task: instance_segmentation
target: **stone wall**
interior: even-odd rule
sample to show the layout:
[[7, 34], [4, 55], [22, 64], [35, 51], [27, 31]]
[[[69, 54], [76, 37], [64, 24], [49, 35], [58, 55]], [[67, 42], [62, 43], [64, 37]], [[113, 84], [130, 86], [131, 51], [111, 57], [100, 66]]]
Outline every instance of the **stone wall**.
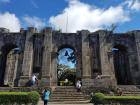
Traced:
[[[14, 48], [19, 48], [22, 50], [19, 54], [17, 67], [16, 77], [17, 82], [16, 86], [24, 86], [31, 78], [32, 74], [37, 72], [34, 69], [39, 67], [37, 73], [39, 73], [41, 84], [44, 86], [57, 86], [57, 63], [58, 51], [64, 48], [72, 48], [76, 56], [77, 64], [76, 66], [77, 78], [81, 78], [84, 87], [89, 86], [97, 86], [101, 87], [116, 86], [117, 84], [117, 77], [115, 73], [114, 62], [114, 58], [112, 48], [117, 45], [121, 45], [125, 46], [128, 50], [129, 62], [131, 78], [132, 82], [131, 84], [140, 84], [139, 78], [140, 74], [140, 69], [139, 65], [140, 61], [139, 53], [140, 48], [139, 43], [140, 35], [140, 31], [134, 31], [127, 33], [112, 33], [104, 30], [100, 30], [92, 33], [87, 30], [82, 30], [75, 33], [60, 33], [62, 32], [52, 30], [52, 28], [46, 28], [39, 33], [36, 28], [31, 27], [26, 30], [22, 29], [17, 33], [11, 33], [5, 29], [1, 29], [0, 34], [0, 51], [1, 49], [0, 56], [0, 67], [1, 87], [3, 84], [4, 79], [6, 65], [6, 61], [8, 53]], [[99, 79], [96, 78], [99, 74], [101, 78]], [[9, 75], [11, 74], [6, 74]]]

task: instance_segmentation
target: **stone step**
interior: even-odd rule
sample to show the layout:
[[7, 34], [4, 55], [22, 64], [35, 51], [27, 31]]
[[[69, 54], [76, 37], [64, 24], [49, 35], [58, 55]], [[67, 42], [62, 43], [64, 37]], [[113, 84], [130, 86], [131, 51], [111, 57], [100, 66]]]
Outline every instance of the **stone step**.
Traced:
[[140, 86], [138, 85], [118, 85], [119, 89], [120, 87], [122, 91], [122, 95], [126, 96], [126, 95], [130, 96], [129, 95], [137, 96], [140, 95]]
[[62, 100], [60, 99], [65, 100], [85, 100], [85, 98], [80, 98], [76, 97], [78, 98], [70, 97], [54, 97], [50, 99], [53, 100]]
[[121, 95], [134, 95], [132, 96], [139, 95], [140, 97], [140, 93], [124, 93]]
[[0, 92], [4, 91], [3, 92], [5, 91], [6, 92], [10, 90], [12, 88], [8, 87], [0, 87]]
[[140, 90], [122, 90], [125, 92], [140, 92]]
[[75, 89], [58, 89], [60, 90], [56, 90], [54, 91], [65, 92], [77, 92], [77, 90]]
[[77, 95], [83, 95], [77, 92], [60, 92], [56, 91], [52, 93], [55, 94], [69, 94], [74, 95], [72, 94]]
[[[88, 103], [91, 102], [89, 100], [83, 101], [61, 101], [53, 102], [49, 100], [48, 105], [76, 105], [74, 104], [79, 105], [94, 105], [92, 103]], [[42, 99], [40, 99], [38, 105], [44, 105], [44, 101], [43, 103]]]
[[83, 97], [82, 95], [78, 96], [80, 95], [63, 95], [65, 94], [57, 95], [53, 95], [55, 94], [51, 95], [51, 97]]
[[76, 101], [87, 101], [84, 99], [50, 99], [50, 102], [58, 102], [69, 101], [67, 102]]
[[81, 97], [75, 96], [51, 96], [51, 98], [58, 98], [56, 97], [61, 98], [86, 98], [84, 97], [83, 97], [79, 96]]
[[75, 103], [87, 103], [87, 101], [84, 96], [81, 92], [77, 92], [76, 88], [73, 86], [58, 86], [53, 92], [50, 98], [50, 102], [55, 102], [59, 103], [57, 102], [64, 103], [72, 103], [70, 104]]
[[76, 86], [57, 86], [57, 88], [74, 88]]
[[55, 93], [50, 96], [81, 96], [82, 98], [83, 94], [76, 94], [78, 93], [74, 94], [75, 93], [67, 94], [69, 93], [65, 94], [59, 94]]
[[118, 85], [119, 89], [120, 87], [121, 89], [126, 91], [127, 90], [134, 90], [132, 91], [136, 90], [140, 90], [137, 86], [133, 85]]
[[77, 95], [73, 94], [74, 95], [68, 94], [70, 95], [64, 94], [59, 94], [61, 95], [57, 94], [52, 94], [51, 97], [85, 97], [81, 95]]
[[58, 98], [66, 99], [86, 99], [83, 97], [71, 97], [73, 96], [69, 97], [71, 96], [60, 97], [54, 96], [49, 98], [54, 99], [60, 99]]
[[60, 89], [75, 89], [77, 87], [59, 87], [55, 88], [59, 90]]
[[122, 92], [126, 94], [132, 94], [130, 93], [135, 94], [140, 94], [140, 92]]
[[140, 92], [134, 91], [123, 91], [123, 93], [140, 93]]
[[52, 102], [50, 101], [49, 100], [48, 105], [53, 104], [59, 104], [60, 105], [65, 104], [65, 105], [69, 104], [73, 105], [74, 104], [83, 105], [81, 104], [88, 105], [93, 105], [91, 102], [90, 104], [88, 100], [85, 101], [63, 101], [59, 102], [61, 101], [56, 102]]

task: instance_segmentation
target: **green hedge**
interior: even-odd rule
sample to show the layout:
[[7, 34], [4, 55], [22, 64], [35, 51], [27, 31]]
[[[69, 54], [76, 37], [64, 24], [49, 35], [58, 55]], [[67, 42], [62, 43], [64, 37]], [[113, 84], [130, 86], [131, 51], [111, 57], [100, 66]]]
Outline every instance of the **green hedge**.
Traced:
[[39, 96], [38, 92], [34, 91], [30, 92], [0, 92], [0, 105], [3, 104], [8, 105], [8, 104], [12, 105], [10, 104], [15, 104], [15, 103], [20, 105], [23, 104], [29, 104], [30, 103], [37, 104], [39, 100], [40, 94]]
[[96, 94], [92, 96], [91, 101], [93, 103], [97, 104], [101, 104], [105, 103], [105, 95], [102, 93], [94, 93]]
[[96, 94], [92, 96], [91, 101], [92, 102], [96, 104], [111, 104], [115, 103], [113, 104], [118, 103], [126, 105], [140, 105], [139, 102], [140, 104], [140, 96], [106, 96], [102, 93], [94, 93]]

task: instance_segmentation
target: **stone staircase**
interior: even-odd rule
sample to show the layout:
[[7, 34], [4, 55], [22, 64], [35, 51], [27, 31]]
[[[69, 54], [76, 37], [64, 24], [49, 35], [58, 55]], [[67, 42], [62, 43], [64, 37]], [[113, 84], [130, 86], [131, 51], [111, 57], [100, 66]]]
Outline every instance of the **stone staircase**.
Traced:
[[77, 92], [77, 91], [74, 86], [58, 86], [52, 93], [50, 99], [50, 101], [48, 102], [55, 103], [70, 104], [78, 104], [76, 103], [80, 104], [84, 104], [89, 103], [89, 100], [85, 98], [83, 94], [81, 92]]
[[7, 92], [12, 88], [8, 87], [0, 87], [0, 92], [4, 92], [2, 91]]
[[121, 88], [122, 92], [122, 95], [127, 96], [131, 96], [129, 95], [136, 96], [140, 96], [140, 86], [138, 85], [120, 85], [117, 87]]

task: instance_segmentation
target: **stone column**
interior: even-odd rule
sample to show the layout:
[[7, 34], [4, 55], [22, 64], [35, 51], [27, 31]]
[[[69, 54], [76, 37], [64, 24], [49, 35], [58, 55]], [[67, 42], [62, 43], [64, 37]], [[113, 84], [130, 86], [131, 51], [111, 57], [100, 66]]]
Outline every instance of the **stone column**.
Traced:
[[114, 71], [114, 66], [113, 61], [114, 63], [113, 59], [112, 50], [112, 42], [106, 42], [106, 41], [108, 37], [106, 37], [108, 34], [108, 32], [104, 31], [100, 31], [99, 34], [99, 40], [100, 46], [99, 51], [100, 55], [101, 69], [102, 77], [103, 81], [106, 81], [105, 85], [110, 86], [108, 85], [116, 84], [115, 76]]
[[19, 54], [16, 54], [15, 57], [16, 61], [15, 62], [15, 67], [13, 77], [13, 84], [11, 85], [15, 86], [16, 84], [17, 72], [19, 60]]
[[89, 39], [88, 34], [89, 36], [89, 31], [85, 30], [83, 30], [81, 31], [82, 41], [82, 79], [83, 85], [88, 86], [86, 85], [90, 85], [91, 75], [91, 65], [90, 54], [89, 43]]
[[99, 49], [100, 55], [101, 69], [102, 75], [109, 75], [108, 69], [109, 71], [108, 63], [109, 65], [108, 58], [108, 48], [107, 44], [105, 40], [106, 40], [106, 36], [107, 32], [103, 31], [100, 31], [99, 34], [99, 38], [100, 48]]
[[24, 55], [22, 67], [22, 71], [19, 82], [19, 86], [25, 86], [27, 82], [31, 79], [32, 73], [33, 59], [33, 34], [38, 31], [35, 29], [37, 28], [29, 27], [26, 34], [26, 38], [24, 50]]
[[[133, 72], [133, 77], [135, 74], [135, 80], [133, 81], [135, 85], [136, 84], [140, 84], [139, 80], [140, 72], [140, 32], [139, 31], [135, 31], [133, 32], [134, 34], [135, 40], [137, 52], [138, 66], [138, 70], [135, 72]], [[133, 61], [133, 63], [134, 63], [134, 62]]]
[[12, 70], [14, 65], [13, 60], [15, 62], [13, 51], [10, 51], [9, 55], [8, 53], [6, 60], [7, 58], [6, 64], [4, 78], [4, 85], [8, 85], [10, 81], [9, 80], [9, 76], [12, 76], [10, 74], [11, 70], [13, 72]]
[[50, 76], [51, 66], [51, 57], [52, 43], [52, 29], [48, 27], [49, 28], [44, 29], [44, 33], [43, 31], [44, 35], [44, 48], [43, 55], [42, 70], [42, 75], [41, 82], [42, 80], [42, 85], [46, 86], [50, 86], [50, 82], [51, 74]]
[[76, 56], [75, 54], [76, 58], [76, 63], [77, 61], [76, 68], [76, 78], [82, 78], [82, 70], [80, 69], [82, 69], [81, 65], [82, 67], [81, 60], [81, 52], [76, 52]]
[[17, 68], [19, 55], [18, 54], [14, 54], [14, 50], [10, 51], [11, 52], [7, 55], [7, 59], [5, 72], [4, 81], [4, 85], [14, 86], [14, 83], [16, 78]]
[[57, 55], [58, 57], [57, 52], [52, 52], [51, 59], [52, 59], [52, 63], [51, 68], [52, 68], [50, 73], [51, 83], [50, 85], [53, 86], [57, 86]]
[[110, 81], [111, 79], [110, 84], [110, 85], [115, 86], [117, 85], [117, 82], [115, 74], [114, 61], [113, 53], [111, 48], [113, 47], [111, 45], [110, 48], [111, 49], [108, 53], [108, 58], [109, 56], [108, 60], [109, 58], [109, 65], [108, 66], [110, 71], [108, 71], [110, 76]]

